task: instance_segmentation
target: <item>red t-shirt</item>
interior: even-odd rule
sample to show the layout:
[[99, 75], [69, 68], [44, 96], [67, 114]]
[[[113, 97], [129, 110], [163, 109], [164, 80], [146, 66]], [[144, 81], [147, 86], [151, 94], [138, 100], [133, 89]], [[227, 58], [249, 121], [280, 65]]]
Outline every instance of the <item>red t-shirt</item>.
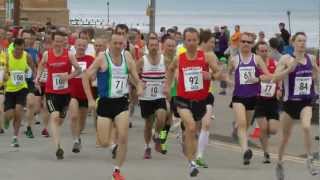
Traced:
[[46, 93], [57, 94], [69, 94], [70, 92], [70, 87], [69, 82], [65, 82], [61, 81], [58, 75], [61, 74], [70, 74], [72, 65], [69, 58], [69, 54], [67, 49], [63, 49], [63, 54], [60, 56], [55, 56], [53, 52], [53, 49], [49, 49], [48, 52], [48, 58], [46, 66], [48, 70], [48, 75], [46, 85]]
[[[267, 68], [270, 74], [274, 74], [275, 71], [277, 66], [277, 61], [273, 60], [275, 59], [269, 58], [266, 63]], [[261, 91], [264, 89], [261, 89], [266, 87], [262, 87], [262, 83], [260, 89], [260, 97], [265, 98], [274, 98], [276, 96], [276, 92], [275, 91], [273, 97], [269, 97], [261, 96]], [[277, 83], [276, 86], [276, 90], [280, 88], [279, 87]], [[262, 75], [263, 74], [262, 70], [260, 70], [260, 74]], [[270, 90], [271, 85], [269, 88]]]
[[[71, 95], [71, 97], [82, 100], [87, 100], [86, 94], [85, 94], [83, 86], [81, 77], [79, 76], [74, 78], [73, 77], [70, 81]], [[89, 68], [92, 63], [93, 63], [94, 59], [92, 56], [86, 55], [85, 56], [78, 58], [77, 57], [78, 63], [83, 71], [84, 71]]]
[[203, 71], [209, 72], [209, 66], [205, 59], [205, 54], [203, 51], [199, 51], [198, 50], [196, 59], [192, 60], [188, 59], [188, 58], [185, 53], [181, 54], [178, 61], [179, 67], [178, 66], [179, 71], [178, 80], [177, 92], [179, 97], [190, 100], [204, 100], [209, 94], [209, 92], [210, 80], [204, 80], [203, 77]]

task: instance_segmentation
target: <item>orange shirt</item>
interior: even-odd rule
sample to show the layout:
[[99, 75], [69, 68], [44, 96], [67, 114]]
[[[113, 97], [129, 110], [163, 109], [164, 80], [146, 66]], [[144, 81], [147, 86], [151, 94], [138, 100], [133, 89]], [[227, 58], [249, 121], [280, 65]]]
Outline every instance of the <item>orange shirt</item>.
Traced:
[[238, 48], [239, 47], [240, 37], [241, 33], [240, 32], [236, 32], [232, 35], [231, 40], [231, 46], [234, 48]]

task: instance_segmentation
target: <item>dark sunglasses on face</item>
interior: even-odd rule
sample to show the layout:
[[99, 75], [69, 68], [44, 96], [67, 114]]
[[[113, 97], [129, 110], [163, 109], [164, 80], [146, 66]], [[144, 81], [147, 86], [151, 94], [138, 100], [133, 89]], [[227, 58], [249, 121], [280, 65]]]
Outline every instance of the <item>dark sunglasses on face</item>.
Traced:
[[246, 44], [244, 43], [248, 44], [252, 44], [254, 42], [251, 41], [241, 40], [241, 43]]

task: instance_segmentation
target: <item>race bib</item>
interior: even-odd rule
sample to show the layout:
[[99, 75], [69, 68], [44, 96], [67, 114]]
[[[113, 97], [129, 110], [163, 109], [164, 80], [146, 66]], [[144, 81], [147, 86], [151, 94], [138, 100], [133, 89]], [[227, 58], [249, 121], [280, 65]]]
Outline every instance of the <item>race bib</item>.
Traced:
[[128, 76], [126, 75], [117, 75], [112, 78], [112, 96], [116, 97], [120, 97], [124, 95], [128, 92]]
[[199, 90], [203, 89], [203, 82], [202, 67], [188, 67], [190, 68], [185, 68], [183, 69], [184, 79], [184, 84], [186, 92], [198, 91]]
[[312, 77], [297, 77], [295, 78], [294, 95], [310, 95], [310, 93], [312, 82]]
[[67, 89], [68, 87], [68, 81], [63, 81], [60, 77], [59, 75], [68, 74], [66, 73], [54, 73], [53, 75], [52, 73], [53, 86], [53, 90], [60, 90]]
[[28, 71], [26, 73], [26, 77], [27, 79], [31, 79], [32, 77], [32, 73], [33, 75], [31, 68], [28, 68]]
[[11, 79], [14, 85], [19, 85], [25, 82], [25, 72], [21, 71], [11, 71]]
[[276, 84], [274, 83], [267, 83], [261, 82], [261, 89], [260, 96], [265, 97], [273, 97], [275, 95], [276, 89]]
[[162, 82], [148, 82], [147, 81], [146, 86], [144, 93], [144, 97], [149, 98], [154, 98], [161, 97], [162, 94], [163, 84]]
[[249, 82], [248, 81], [248, 80], [255, 77], [255, 67], [250, 66], [248, 67], [239, 67], [240, 84], [242, 85], [249, 84], [253, 84]]
[[[78, 62], [79, 65], [81, 69], [81, 72], [84, 72], [87, 68], [87, 62]], [[74, 67], [72, 65], [72, 71], [75, 71]], [[80, 74], [79, 76], [75, 77], [77, 78], [81, 78]]]
[[48, 75], [48, 71], [49, 70], [45, 69], [41, 72], [39, 81], [43, 83], [45, 83], [47, 80]]

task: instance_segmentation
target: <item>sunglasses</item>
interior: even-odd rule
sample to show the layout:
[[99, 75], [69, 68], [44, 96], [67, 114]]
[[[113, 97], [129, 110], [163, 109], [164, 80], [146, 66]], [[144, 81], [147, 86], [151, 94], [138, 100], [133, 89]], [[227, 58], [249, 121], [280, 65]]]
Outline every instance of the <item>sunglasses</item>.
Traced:
[[241, 43], [246, 44], [244, 43], [248, 44], [252, 44], [254, 42], [251, 41], [241, 40]]
[[265, 53], [269, 51], [267, 50], [259, 50], [261, 53]]

